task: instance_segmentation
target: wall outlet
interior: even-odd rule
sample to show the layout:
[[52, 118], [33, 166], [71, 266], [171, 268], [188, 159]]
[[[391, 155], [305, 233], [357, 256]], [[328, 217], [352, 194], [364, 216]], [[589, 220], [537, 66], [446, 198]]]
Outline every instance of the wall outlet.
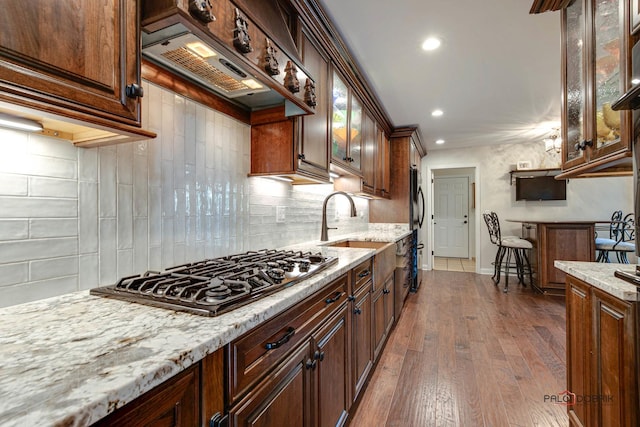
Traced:
[[285, 222], [285, 217], [286, 217], [285, 213], [286, 211], [286, 207], [284, 206], [277, 206], [276, 209], [276, 223], [281, 223]]

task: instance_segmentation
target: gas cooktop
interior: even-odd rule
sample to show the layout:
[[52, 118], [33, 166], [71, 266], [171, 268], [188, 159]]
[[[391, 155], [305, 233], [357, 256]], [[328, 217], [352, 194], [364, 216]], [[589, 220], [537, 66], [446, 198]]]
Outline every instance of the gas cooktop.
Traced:
[[161, 272], [148, 271], [143, 274], [120, 278], [117, 284], [91, 289], [91, 294], [201, 315], [215, 316], [246, 304], [296, 283], [313, 275], [338, 261], [337, 257], [329, 257], [316, 253], [296, 251], [270, 250], [261, 250], [185, 264], [169, 268]]

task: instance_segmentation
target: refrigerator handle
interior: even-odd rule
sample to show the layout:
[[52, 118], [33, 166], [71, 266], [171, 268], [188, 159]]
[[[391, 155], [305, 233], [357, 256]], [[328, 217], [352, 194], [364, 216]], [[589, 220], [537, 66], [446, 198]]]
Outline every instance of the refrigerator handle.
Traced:
[[418, 223], [420, 229], [423, 225], [425, 213], [425, 202], [424, 195], [420, 186], [418, 189], [418, 195], [420, 196], [421, 202], [421, 210], [420, 217]]

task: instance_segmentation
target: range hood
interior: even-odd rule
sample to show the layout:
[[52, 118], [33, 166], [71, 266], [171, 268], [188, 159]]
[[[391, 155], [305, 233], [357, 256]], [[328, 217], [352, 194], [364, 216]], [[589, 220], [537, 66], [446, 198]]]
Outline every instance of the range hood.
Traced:
[[[304, 90], [308, 79], [315, 88], [311, 75], [306, 72], [298, 56], [296, 47], [289, 33], [276, 0], [264, 0], [257, 3], [247, 0], [235, 2], [218, 0], [210, 6], [208, 23], [190, 9], [185, 10], [186, 2], [179, 0], [169, 5], [151, 0], [144, 0], [143, 5], [142, 34], [142, 54], [146, 59], [211, 91], [235, 104], [251, 110], [256, 110], [285, 104], [289, 116], [313, 113], [315, 93], [311, 102]], [[242, 21], [251, 47], [241, 52], [235, 44], [234, 36], [237, 23]], [[265, 69], [264, 59], [267, 52], [272, 52], [276, 68]], [[246, 14], [237, 5], [252, 12]], [[293, 88], [292, 77], [298, 86]], [[203, 2], [189, 2], [199, 4]]]

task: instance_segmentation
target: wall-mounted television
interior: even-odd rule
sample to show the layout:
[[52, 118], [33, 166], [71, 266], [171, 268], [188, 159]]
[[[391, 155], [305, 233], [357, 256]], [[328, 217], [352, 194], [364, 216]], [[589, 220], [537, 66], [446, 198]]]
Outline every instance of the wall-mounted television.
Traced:
[[536, 176], [532, 177], [516, 177], [516, 200], [534, 201], [549, 200], [566, 200], [566, 180], [557, 180], [552, 176]]

